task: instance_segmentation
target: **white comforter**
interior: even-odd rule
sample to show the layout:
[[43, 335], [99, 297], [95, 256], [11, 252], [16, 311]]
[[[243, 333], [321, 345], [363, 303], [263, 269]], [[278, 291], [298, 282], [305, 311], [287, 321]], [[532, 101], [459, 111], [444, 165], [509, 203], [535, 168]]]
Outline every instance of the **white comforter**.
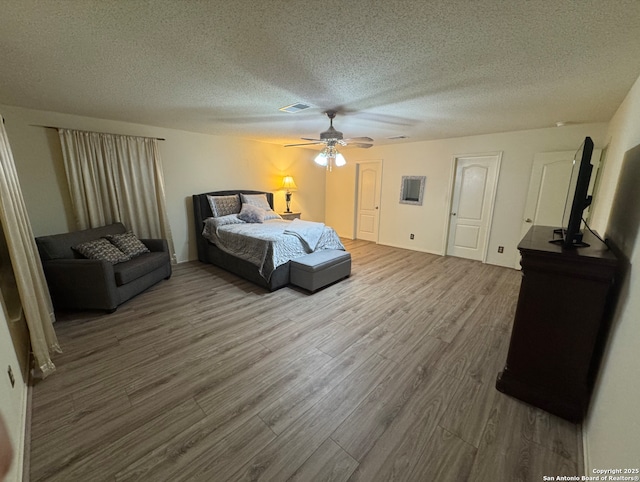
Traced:
[[[334, 230], [320, 223], [309, 223], [321, 225], [321, 230], [316, 226], [302, 226], [301, 230], [293, 226], [293, 221], [277, 220], [269, 220], [262, 223], [249, 223], [222, 225], [217, 224], [212, 217], [205, 221], [203, 235], [222, 250], [235, 256], [246, 260], [259, 267], [259, 272], [268, 281], [272, 272], [279, 266], [294, 258], [302, 256], [312, 251], [328, 249], [345, 249]], [[318, 241], [313, 241], [319, 232]], [[315, 244], [312, 250], [311, 244]]]

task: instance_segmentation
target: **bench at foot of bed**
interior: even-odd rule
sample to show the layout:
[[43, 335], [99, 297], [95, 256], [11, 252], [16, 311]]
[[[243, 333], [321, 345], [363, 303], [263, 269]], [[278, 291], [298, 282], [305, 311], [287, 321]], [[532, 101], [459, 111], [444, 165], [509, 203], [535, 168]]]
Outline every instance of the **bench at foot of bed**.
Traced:
[[351, 271], [351, 257], [350, 253], [340, 250], [320, 250], [290, 261], [290, 282], [294, 285], [305, 289], [311, 292], [315, 291], [350, 275]]

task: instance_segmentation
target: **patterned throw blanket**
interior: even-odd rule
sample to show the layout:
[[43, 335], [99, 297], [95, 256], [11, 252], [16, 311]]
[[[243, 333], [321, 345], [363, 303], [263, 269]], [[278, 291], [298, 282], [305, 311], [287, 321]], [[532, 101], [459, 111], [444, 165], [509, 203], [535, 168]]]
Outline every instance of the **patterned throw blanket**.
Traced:
[[[273, 271], [279, 266], [294, 258], [302, 256], [312, 251], [328, 249], [345, 249], [336, 232], [331, 228], [321, 224], [322, 229], [313, 250], [308, 249], [307, 241], [303, 241], [297, 232], [286, 233], [291, 229], [292, 221], [278, 220], [269, 220], [262, 223], [253, 223], [233, 224], [216, 227], [211, 218], [206, 220], [203, 235], [222, 250], [228, 253], [245, 260], [259, 267], [259, 271], [262, 277], [268, 281]], [[309, 240], [313, 243], [313, 234]], [[302, 236], [308, 236], [308, 232]]]

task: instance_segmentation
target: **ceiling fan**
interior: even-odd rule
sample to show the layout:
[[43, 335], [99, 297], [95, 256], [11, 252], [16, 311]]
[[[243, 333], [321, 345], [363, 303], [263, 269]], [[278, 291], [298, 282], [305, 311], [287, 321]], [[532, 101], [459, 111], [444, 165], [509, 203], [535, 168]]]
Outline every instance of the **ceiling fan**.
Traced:
[[373, 139], [369, 137], [357, 137], [344, 139], [342, 132], [336, 130], [333, 126], [333, 120], [336, 115], [336, 111], [330, 110], [325, 112], [330, 120], [330, 127], [325, 131], [321, 133], [319, 139], [309, 138], [302, 138], [303, 140], [312, 141], [312, 142], [293, 144], [288, 144], [283, 147], [290, 147], [319, 144], [325, 144], [326, 147], [333, 148], [337, 145], [346, 146], [351, 146], [363, 148], [369, 148], [373, 146]]

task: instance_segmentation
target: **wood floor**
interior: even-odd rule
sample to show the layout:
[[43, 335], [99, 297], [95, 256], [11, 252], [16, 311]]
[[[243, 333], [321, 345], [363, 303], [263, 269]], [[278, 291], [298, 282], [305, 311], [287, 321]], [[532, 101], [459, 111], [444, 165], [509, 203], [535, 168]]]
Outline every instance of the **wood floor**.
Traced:
[[114, 314], [87, 313], [59, 314], [56, 328], [64, 353], [56, 357], [57, 373], [33, 387], [30, 465], [30, 481], [224, 481], [228, 480], [371, 481], [541, 481], [544, 475], [580, 475], [583, 468], [579, 427], [508, 397], [494, 389], [496, 375], [504, 364], [520, 281], [520, 272], [462, 259], [436, 256], [358, 241], [344, 241], [353, 258], [352, 277], [312, 295], [287, 287], [271, 294], [215, 267], [195, 262], [178, 265], [172, 277], [120, 307]]

